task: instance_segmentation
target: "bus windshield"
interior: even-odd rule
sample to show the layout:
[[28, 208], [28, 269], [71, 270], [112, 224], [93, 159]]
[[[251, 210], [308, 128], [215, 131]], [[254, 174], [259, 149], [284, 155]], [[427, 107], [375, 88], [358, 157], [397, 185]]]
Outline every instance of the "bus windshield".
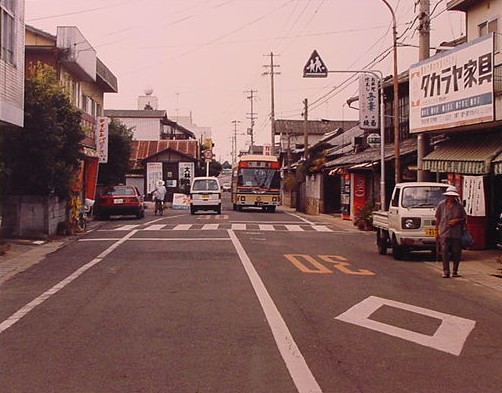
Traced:
[[240, 168], [238, 178], [237, 185], [245, 187], [255, 187], [271, 189], [280, 189], [280, 173], [278, 169], [250, 168]]

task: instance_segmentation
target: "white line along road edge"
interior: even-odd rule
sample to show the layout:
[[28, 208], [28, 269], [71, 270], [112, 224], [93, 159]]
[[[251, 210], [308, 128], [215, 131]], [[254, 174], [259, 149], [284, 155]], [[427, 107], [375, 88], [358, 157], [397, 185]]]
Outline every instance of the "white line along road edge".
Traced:
[[84, 265], [60, 282], [36, 298], [16, 312], [7, 319], [0, 323], [0, 334], [19, 321], [36, 307], [44, 302], [76, 279], [85, 272], [100, 262], [109, 254], [119, 246], [135, 234], [138, 230], [133, 230], [113, 244], [91, 261]]
[[244, 268], [249, 278], [264, 312], [270, 327], [279, 350], [299, 393], [323, 393], [314, 377], [298, 347], [293, 338], [286, 324], [246, 253], [243, 247], [234, 232], [229, 229], [228, 233], [237, 252]]

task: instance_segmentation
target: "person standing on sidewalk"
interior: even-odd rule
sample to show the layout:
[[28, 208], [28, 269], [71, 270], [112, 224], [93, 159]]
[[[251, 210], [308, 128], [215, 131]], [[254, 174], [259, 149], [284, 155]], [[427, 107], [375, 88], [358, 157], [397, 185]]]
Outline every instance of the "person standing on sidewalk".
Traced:
[[435, 215], [436, 237], [436, 241], [440, 243], [442, 263], [443, 263], [443, 278], [450, 278], [450, 258], [453, 263], [452, 277], [459, 277], [458, 270], [461, 257], [461, 252], [462, 248], [461, 239], [464, 228], [466, 217], [465, 209], [459, 200], [459, 194], [453, 186], [450, 186], [444, 194], [445, 198], [437, 206]]

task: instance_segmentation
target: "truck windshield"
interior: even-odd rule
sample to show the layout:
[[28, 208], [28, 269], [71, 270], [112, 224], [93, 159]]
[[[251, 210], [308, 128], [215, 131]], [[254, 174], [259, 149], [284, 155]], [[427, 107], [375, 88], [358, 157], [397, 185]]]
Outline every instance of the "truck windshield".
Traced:
[[418, 187], [405, 187], [402, 192], [402, 207], [407, 208], [418, 208], [423, 207], [425, 208], [436, 207], [440, 201], [444, 198], [443, 195], [447, 187], [432, 186], [424, 187], [426, 186]]

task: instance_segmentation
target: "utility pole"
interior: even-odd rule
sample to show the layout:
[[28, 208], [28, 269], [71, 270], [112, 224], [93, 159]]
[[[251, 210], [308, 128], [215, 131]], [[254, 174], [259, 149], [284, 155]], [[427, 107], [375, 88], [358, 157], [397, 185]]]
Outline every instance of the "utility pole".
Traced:
[[270, 71], [264, 72], [263, 75], [271, 75], [271, 111], [270, 115], [271, 125], [271, 155], [275, 155], [275, 116], [274, 93], [274, 75], [280, 75], [280, 72], [275, 72], [273, 67], [279, 67], [279, 65], [274, 65], [274, 55], [272, 51], [270, 54], [264, 56], [270, 56], [270, 65], [264, 65], [264, 67], [270, 67]]
[[250, 129], [249, 127], [248, 132], [249, 134], [251, 139], [250, 154], [254, 154], [254, 122], [256, 118], [257, 113], [253, 112], [253, 105], [255, 97], [256, 90], [251, 89], [250, 91], [244, 91], [250, 95], [246, 98], [250, 100], [251, 112], [246, 114], [250, 115], [247, 117], [250, 121]]
[[304, 104], [304, 109], [303, 113], [304, 121], [304, 159], [307, 160], [308, 139], [308, 100], [306, 97], [303, 102]]
[[235, 120], [231, 122], [234, 126], [234, 130], [232, 140], [232, 163], [235, 163], [237, 160], [237, 125], [242, 122]]
[[[419, 0], [419, 13], [418, 15], [419, 25], [418, 29], [419, 33], [419, 61], [420, 61], [430, 58], [430, 0]], [[430, 151], [430, 136], [425, 132], [418, 133], [417, 142], [417, 181], [425, 181], [429, 180], [429, 172], [421, 169], [423, 159]]]

